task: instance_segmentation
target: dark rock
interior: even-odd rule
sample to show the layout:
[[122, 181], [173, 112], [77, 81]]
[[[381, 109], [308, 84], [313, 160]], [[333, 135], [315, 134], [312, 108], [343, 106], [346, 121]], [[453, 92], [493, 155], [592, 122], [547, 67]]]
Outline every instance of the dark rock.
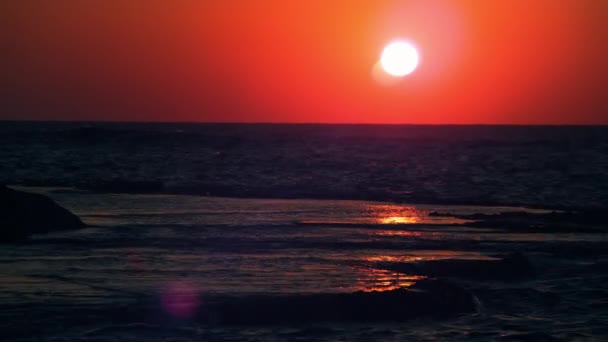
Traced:
[[595, 210], [585, 210], [587, 211], [569, 212], [550, 212], [546, 213], [514, 212], [506, 212], [495, 214], [452, 215], [444, 213], [432, 212], [430, 216], [442, 217], [445, 216], [453, 216], [462, 219], [475, 221], [466, 224], [467, 226], [476, 227], [506, 229], [511, 231], [532, 232], [539, 232], [543, 233], [550, 232], [596, 233], [605, 233], [608, 222], [608, 218], [605, 214], [605, 211]]
[[144, 193], [161, 193], [164, 189], [164, 184], [159, 181], [135, 181], [120, 179], [114, 179], [112, 180], [98, 181], [86, 185], [85, 188], [92, 191], [103, 193], [131, 193], [135, 194]]
[[506, 256], [502, 259], [498, 260], [473, 260], [451, 259], [432, 261], [426, 261], [406, 263], [383, 263], [377, 266], [390, 270], [410, 274], [423, 275], [437, 277], [448, 277], [481, 280], [493, 280], [512, 281], [519, 280], [533, 276], [535, 273], [534, 267], [526, 257], [520, 253], [514, 253]]
[[352, 293], [241, 297], [224, 299], [218, 302], [209, 304], [206, 311], [202, 312], [198, 320], [211, 321], [221, 324], [266, 324], [341, 321], [367, 322], [382, 321], [401, 321], [423, 317], [440, 317], [476, 311], [477, 305], [472, 294], [461, 287], [446, 281], [428, 279], [420, 281], [409, 289], [405, 288], [381, 292], [358, 292]]
[[44, 195], [28, 193], [14, 190], [0, 185], [0, 241], [4, 242], [24, 239], [33, 234], [50, 232], [64, 230], [69, 230], [83, 228], [84, 224], [79, 218]]

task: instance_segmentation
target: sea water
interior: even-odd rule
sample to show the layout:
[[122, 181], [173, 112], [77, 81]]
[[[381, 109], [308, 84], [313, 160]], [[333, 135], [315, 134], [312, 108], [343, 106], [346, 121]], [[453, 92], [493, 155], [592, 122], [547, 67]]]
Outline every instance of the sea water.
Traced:
[[[608, 318], [605, 223], [589, 229], [533, 230], [513, 226], [481, 227], [466, 215], [523, 212], [540, 215], [555, 211], [594, 210], [607, 206], [607, 131], [601, 127], [370, 126], [2, 123], [1, 180], [17, 189], [46, 194], [82, 218], [87, 229], [34, 236], [30, 241], [0, 247], [1, 330], [5, 340], [65, 339], [70, 340], [199, 340], [275, 341], [294, 340], [359, 341], [537, 339], [589, 340], [606, 338]], [[272, 325], [217, 325], [190, 319], [197, 310], [204, 310], [207, 298], [370, 292], [407, 288], [428, 276], [389, 271], [382, 264], [451, 260], [497, 260], [513, 251], [523, 252], [538, 272], [526, 279], [450, 279], [472, 293], [478, 304], [475, 311], [448, 317], [422, 317], [408, 321], [283, 323]], [[141, 297], [153, 303], [140, 311]]]

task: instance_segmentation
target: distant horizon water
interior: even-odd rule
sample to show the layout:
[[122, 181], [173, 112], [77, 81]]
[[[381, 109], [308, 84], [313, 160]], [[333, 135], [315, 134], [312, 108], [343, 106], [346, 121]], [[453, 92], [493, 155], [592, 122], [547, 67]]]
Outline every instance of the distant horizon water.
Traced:
[[41, 186], [66, 186], [101, 192], [146, 192], [268, 198], [317, 198], [383, 200], [405, 203], [430, 203], [512, 205], [553, 208], [606, 208], [608, 202], [608, 126], [402, 125], [334, 124], [154, 123], [34, 121], [0, 122], [0, 141], [6, 148], [0, 151], [5, 167], [0, 170], [0, 183]]
[[111, 124], [111, 123], [120, 124], [202, 124], [249, 125], [350, 125], [354, 126], [359, 125], [384, 126], [508, 126], [559, 127], [564, 126], [569, 127], [604, 126], [608, 126], [608, 122], [586, 123], [567, 122], [553, 123], [524, 123], [510, 122], [488, 123], [481, 122], [473, 123], [460, 123], [454, 122], [442, 123], [420, 122], [422, 123], [410, 122], [314, 122], [302, 121], [292, 122], [270, 121], [179, 121], [131, 120], [99, 120], [101, 119], [89, 120], [59, 119], [17, 119], [7, 118], [5, 119], [0, 119], [0, 122], [60, 123]]

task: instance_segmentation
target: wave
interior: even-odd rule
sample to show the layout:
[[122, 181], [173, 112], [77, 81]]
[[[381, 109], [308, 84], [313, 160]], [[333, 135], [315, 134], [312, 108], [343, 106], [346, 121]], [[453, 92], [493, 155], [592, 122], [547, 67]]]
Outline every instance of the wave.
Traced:
[[[78, 307], [78, 314], [68, 314], [73, 308], [66, 304], [56, 304], [46, 303], [44, 309], [46, 317], [52, 317], [52, 310], [60, 311], [63, 319], [72, 319], [71, 323], [80, 325], [105, 323], [124, 324], [136, 323], [159, 324], [174, 321], [196, 322], [200, 324], [217, 326], [226, 325], [264, 325], [313, 323], [326, 322], [397, 322], [426, 317], [440, 319], [462, 314], [477, 313], [479, 302], [471, 293], [455, 283], [433, 279], [422, 279], [410, 287], [381, 292], [373, 291], [369, 292], [302, 294], [270, 294], [229, 296], [207, 295], [185, 285], [170, 286], [157, 295], [142, 295], [138, 293], [128, 293], [102, 287], [95, 287], [105, 291], [115, 292], [115, 296], [108, 299], [107, 305], [82, 306]], [[24, 309], [36, 314], [35, 305], [20, 306], [12, 305], [11, 310]]]

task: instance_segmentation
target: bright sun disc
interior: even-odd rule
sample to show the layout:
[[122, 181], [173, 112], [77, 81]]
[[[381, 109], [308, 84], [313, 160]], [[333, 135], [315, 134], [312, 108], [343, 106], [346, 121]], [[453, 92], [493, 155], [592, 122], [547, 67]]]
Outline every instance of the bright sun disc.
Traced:
[[412, 44], [405, 41], [397, 41], [389, 44], [385, 47], [381, 55], [380, 64], [385, 72], [393, 76], [400, 77], [405, 76], [413, 72], [419, 64], [419, 55], [417, 49]]

